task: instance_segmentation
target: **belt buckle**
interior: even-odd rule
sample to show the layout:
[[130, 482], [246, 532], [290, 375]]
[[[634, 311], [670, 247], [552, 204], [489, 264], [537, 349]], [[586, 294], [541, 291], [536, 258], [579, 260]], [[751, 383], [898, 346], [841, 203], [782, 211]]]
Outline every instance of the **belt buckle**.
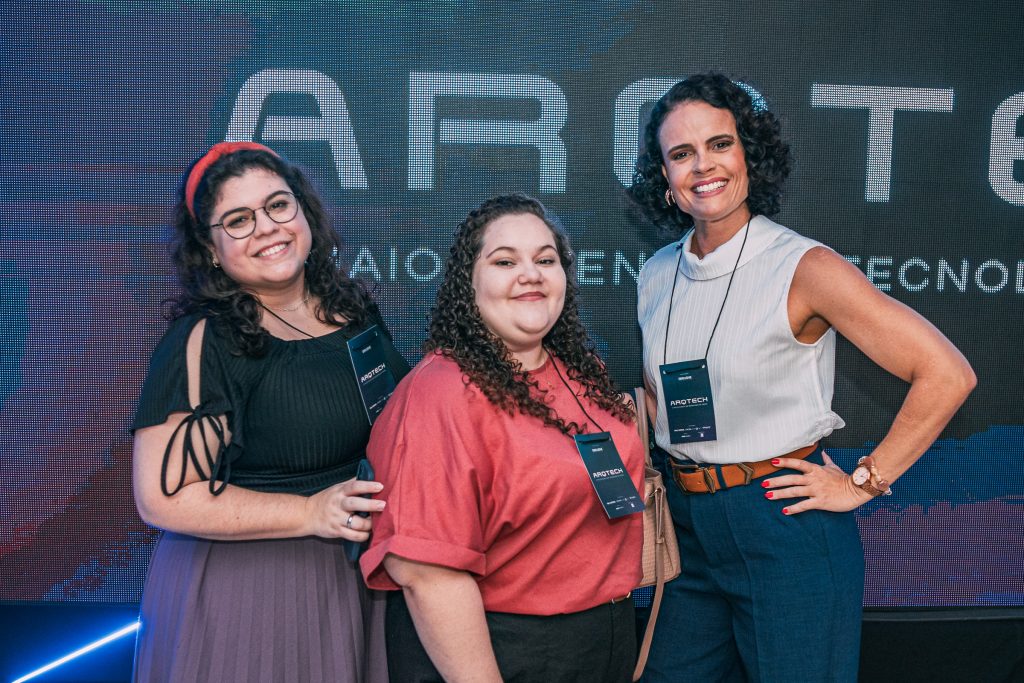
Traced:
[[750, 466], [745, 463], [740, 462], [735, 465], [743, 472], [744, 476], [744, 480], [742, 485], [748, 485], [752, 480], [754, 474], [754, 470]]
[[[715, 493], [719, 488], [714, 472], [712, 468], [693, 463], [685, 463], [671, 462], [674, 472], [681, 470], [688, 474], [700, 473], [704, 480], [708, 493]], [[702, 491], [689, 491], [680, 477], [676, 476], [674, 478], [681, 491], [688, 495], [697, 495], [703, 493]]]
[[713, 494], [719, 490], [718, 483], [714, 471], [711, 467], [701, 467], [698, 468], [702, 475], [708, 489], [708, 493]]

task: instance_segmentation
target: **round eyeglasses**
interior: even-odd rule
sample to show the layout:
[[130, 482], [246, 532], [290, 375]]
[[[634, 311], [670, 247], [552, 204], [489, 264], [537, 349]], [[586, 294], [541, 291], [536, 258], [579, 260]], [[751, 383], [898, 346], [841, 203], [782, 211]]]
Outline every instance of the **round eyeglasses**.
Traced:
[[256, 224], [256, 211], [263, 210], [270, 219], [276, 223], [285, 223], [295, 218], [297, 214], [299, 203], [292, 193], [281, 191], [268, 198], [265, 205], [256, 209], [244, 207], [227, 212], [222, 216], [221, 222], [209, 225], [210, 229], [221, 227], [229, 237], [236, 239], [243, 239], [249, 236], [254, 232]]

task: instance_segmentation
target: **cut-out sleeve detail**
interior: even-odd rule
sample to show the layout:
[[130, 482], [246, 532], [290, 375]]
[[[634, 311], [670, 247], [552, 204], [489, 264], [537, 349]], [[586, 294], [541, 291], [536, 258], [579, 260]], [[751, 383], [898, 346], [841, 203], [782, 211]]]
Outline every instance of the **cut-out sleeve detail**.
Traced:
[[[172, 496], [184, 487], [189, 461], [203, 481], [209, 481], [209, 490], [212, 495], [219, 495], [226, 487], [230, 477], [231, 459], [227, 454], [228, 446], [225, 433], [217, 414], [213, 414], [200, 404], [187, 415], [175, 429], [170, 438], [164, 453], [161, 468], [161, 489], [165, 496]], [[183, 431], [183, 437], [179, 472], [177, 482], [172, 491], [168, 487], [168, 473], [174, 453], [174, 444], [178, 436]], [[207, 428], [216, 438], [215, 452], [211, 453], [210, 443], [207, 437]], [[197, 439], [203, 451], [204, 462], [200, 462], [196, 446]]]
[[238, 411], [236, 406], [245, 403], [241, 399], [244, 393], [237, 382], [231, 378], [229, 353], [223, 346], [223, 342], [209, 325], [205, 328], [200, 358], [200, 402], [193, 408], [189, 402], [187, 347], [189, 337], [199, 320], [199, 316], [188, 316], [174, 320], [152, 355], [131, 430], [163, 424], [173, 413], [186, 413], [185, 417], [175, 429], [166, 446], [161, 466], [161, 491], [169, 497], [184, 487], [190, 463], [203, 481], [208, 481], [211, 495], [219, 495], [227, 485], [231, 472], [231, 464], [241, 453], [241, 430], [237, 423]]

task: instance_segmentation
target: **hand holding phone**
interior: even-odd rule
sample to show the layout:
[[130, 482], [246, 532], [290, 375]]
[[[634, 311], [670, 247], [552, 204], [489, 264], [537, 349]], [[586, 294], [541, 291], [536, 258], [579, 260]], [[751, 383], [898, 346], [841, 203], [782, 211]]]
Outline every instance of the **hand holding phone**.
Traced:
[[[358, 559], [365, 547], [365, 543], [348, 540], [343, 541], [346, 555], [350, 561], [354, 562]], [[374, 480], [374, 471], [369, 461], [365, 458], [360, 460], [357, 468], [356, 479], [362, 481], [370, 481]], [[368, 517], [370, 512], [360, 511], [353, 514], [364, 517]], [[363, 494], [363, 498], [370, 498], [371, 494]]]

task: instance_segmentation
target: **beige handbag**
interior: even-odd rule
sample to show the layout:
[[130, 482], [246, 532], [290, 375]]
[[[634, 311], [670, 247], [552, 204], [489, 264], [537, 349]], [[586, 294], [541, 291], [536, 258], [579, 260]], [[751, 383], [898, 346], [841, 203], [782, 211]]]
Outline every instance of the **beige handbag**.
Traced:
[[633, 681], [638, 681], [645, 667], [664, 590], [664, 583], [677, 577], [681, 571], [679, 549], [666, 497], [666, 491], [662, 475], [652, 464], [648, 438], [648, 418], [645, 391], [642, 387], [634, 390], [638, 429], [645, 452], [644, 533], [642, 556], [643, 575], [640, 586], [655, 586], [650, 614], [640, 648], [637, 664], [633, 676]]

